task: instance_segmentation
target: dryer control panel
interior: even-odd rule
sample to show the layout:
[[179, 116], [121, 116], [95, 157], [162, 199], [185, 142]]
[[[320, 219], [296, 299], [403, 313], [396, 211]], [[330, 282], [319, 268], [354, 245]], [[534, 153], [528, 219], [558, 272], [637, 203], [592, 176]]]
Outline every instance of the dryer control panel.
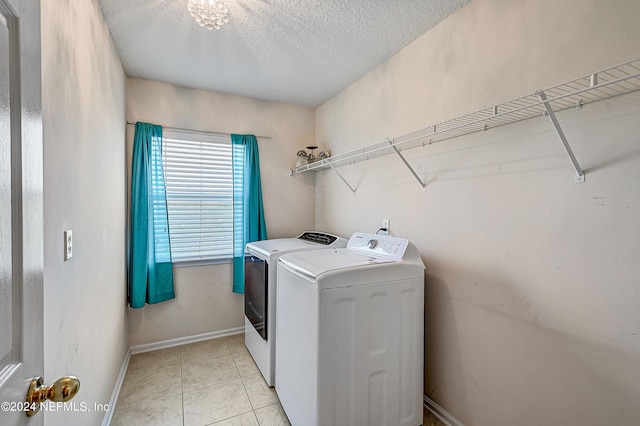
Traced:
[[353, 250], [369, 255], [384, 257], [386, 260], [390, 258], [396, 261], [400, 261], [403, 257], [408, 245], [408, 240], [401, 238], [381, 235], [362, 233], [354, 233], [349, 240], [347, 248]]
[[311, 232], [307, 231], [297, 237], [299, 239], [321, 244], [325, 245], [329, 245], [335, 242], [339, 238], [333, 235], [320, 232]]

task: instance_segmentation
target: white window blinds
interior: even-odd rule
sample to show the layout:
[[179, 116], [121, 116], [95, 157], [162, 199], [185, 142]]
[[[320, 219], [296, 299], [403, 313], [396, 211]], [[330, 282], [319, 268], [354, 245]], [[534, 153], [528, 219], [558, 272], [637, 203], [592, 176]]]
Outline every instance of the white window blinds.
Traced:
[[176, 262], [223, 259], [233, 257], [233, 197], [232, 148], [230, 138], [203, 134], [182, 133], [165, 131], [163, 136], [163, 158], [172, 260]]

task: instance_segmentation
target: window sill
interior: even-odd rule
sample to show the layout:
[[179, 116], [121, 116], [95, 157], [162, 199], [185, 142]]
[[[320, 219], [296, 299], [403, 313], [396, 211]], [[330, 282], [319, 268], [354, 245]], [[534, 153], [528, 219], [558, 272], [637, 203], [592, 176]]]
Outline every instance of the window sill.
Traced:
[[186, 267], [203, 266], [223, 264], [233, 264], [233, 258], [218, 258], [216, 259], [205, 259], [191, 260], [173, 261], [172, 263], [174, 267], [179, 268]]

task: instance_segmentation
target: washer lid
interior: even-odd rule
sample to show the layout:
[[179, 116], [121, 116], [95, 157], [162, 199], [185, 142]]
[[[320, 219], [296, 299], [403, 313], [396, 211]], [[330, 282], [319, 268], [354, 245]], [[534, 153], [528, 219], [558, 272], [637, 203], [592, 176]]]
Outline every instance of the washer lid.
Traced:
[[326, 272], [344, 269], [360, 267], [366, 265], [397, 262], [398, 261], [387, 257], [375, 256], [364, 254], [354, 250], [342, 248], [334, 249], [315, 250], [312, 252], [304, 252], [287, 254], [278, 260], [291, 269], [299, 273], [314, 279]]

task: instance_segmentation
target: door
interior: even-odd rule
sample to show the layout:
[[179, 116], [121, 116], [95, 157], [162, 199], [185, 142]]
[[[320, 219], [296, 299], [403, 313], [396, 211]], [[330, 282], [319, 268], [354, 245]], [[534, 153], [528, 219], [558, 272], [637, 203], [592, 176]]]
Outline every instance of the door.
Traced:
[[43, 414], [29, 418], [23, 410], [28, 387], [32, 378], [43, 373], [43, 297], [42, 293], [43, 267], [43, 201], [40, 46], [40, 3], [36, 0], [0, 0], [0, 425], [43, 425]]

